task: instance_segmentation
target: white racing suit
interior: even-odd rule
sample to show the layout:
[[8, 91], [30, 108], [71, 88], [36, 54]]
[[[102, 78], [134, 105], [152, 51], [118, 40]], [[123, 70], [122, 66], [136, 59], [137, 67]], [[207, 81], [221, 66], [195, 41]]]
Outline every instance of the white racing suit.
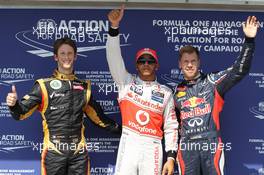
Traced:
[[118, 86], [118, 97], [122, 118], [122, 134], [119, 146], [115, 174], [118, 175], [157, 175], [161, 174], [163, 155], [162, 145], [161, 141], [164, 133], [165, 141], [165, 150], [167, 153], [168, 158], [174, 159], [177, 151], [178, 127], [178, 123], [176, 118], [175, 109], [172, 92], [168, 87], [160, 84], [156, 81], [146, 82], [137, 77], [132, 75], [127, 72], [121, 54], [118, 32], [113, 32], [116, 34], [111, 34], [110, 30], [117, 30], [115, 29], [110, 29], [107, 44], [107, 59], [110, 71], [115, 82]]

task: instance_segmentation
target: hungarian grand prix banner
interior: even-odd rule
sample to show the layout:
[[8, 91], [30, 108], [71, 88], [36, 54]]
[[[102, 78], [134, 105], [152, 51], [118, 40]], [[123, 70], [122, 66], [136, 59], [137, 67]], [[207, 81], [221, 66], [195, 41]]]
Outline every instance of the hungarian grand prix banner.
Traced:
[[[199, 49], [203, 73], [222, 70], [232, 65], [241, 50], [244, 39], [242, 28], [242, 23], [250, 15], [255, 15], [260, 21], [260, 27], [256, 39], [256, 50], [249, 75], [231, 90], [225, 97], [225, 106], [220, 118], [226, 159], [226, 174], [264, 175], [264, 77], [263, 40], [264, 36], [263, 25], [264, 13], [258, 12], [216, 11], [166, 10], [125, 10], [125, 15], [120, 27], [120, 37], [122, 53], [128, 71], [135, 74], [135, 52], [144, 47], [154, 48], [158, 54], [160, 66], [157, 80], [173, 89], [182, 79], [181, 72], [178, 67], [178, 52], [181, 47], [187, 45], [193, 45]], [[11, 89], [11, 85], [15, 84], [20, 99], [31, 89], [36, 79], [50, 76], [56, 67], [56, 63], [53, 58], [53, 52], [52, 45], [54, 40], [67, 36], [76, 42], [78, 47], [78, 57], [75, 67], [75, 73], [79, 78], [92, 80], [92, 92], [94, 97], [103, 108], [108, 117], [121, 123], [120, 111], [117, 100], [117, 88], [112, 79], [106, 59], [105, 47], [109, 25], [107, 14], [110, 10], [90, 9], [0, 9], [0, 16], [1, 26], [0, 33], [1, 43], [0, 86], [1, 93], [0, 98], [0, 174], [25, 175], [40, 174], [40, 154], [42, 150], [42, 142], [43, 136], [41, 115], [36, 112], [29, 118], [23, 121], [15, 121], [11, 116], [5, 101], [6, 95]], [[89, 119], [85, 120], [87, 146], [91, 159], [91, 175], [114, 175], [116, 157], [119, 141], [119, 137], [94, 126]], [[174, 174], [179, 174], [176, 169]]]

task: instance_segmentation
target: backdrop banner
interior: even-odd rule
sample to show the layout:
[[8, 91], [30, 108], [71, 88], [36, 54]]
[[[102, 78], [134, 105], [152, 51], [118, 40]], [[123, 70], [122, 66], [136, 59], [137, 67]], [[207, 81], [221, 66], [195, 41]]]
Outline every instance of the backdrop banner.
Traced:
[[[120, 25], [120, 37], [122, 53], [128, 71], [136, 74], [135, 63], [135, 52], [144, 47], [149, 47], [157, 50], [160, 66], [158, 73], [158, 81], [173, 88], [183, 79], [178, 66], [178, 50], [185, 45], [193, 45], [200, 50], [202, 72], [219, 71], [231, 66], [239, 54], [244, 40], [242, 25], [249, 15], [255, 15], [260, 21], [260, 27], [256, 40], [256, 49], [250, 72], [246, 77], [225, 96], [225, 106], [220, 118], [223, 141], [225, 142], [226, 175], [248, 174], [264, 175], [264, 73], [263, 44], [264, 36], [263, 25], [264, 13], [258, 12], [183, 10], [125, 10], [124, 18]], [[7, 93], [11, 90], [11, 85], [15, 84], [20, 99], [32, 88], [36, 79], [50, 76], [57, 65], [53, 57], [53, 42], [57, 39], [67, 36], [74, 40], [78, 47], [78, 57], [75, 67], [75, 72], [79, 78], [92, 80], [92, 92], [95, 99], [100, 103], [108, 117], [121, 123], [121, 119], [119, 107], [117, 100], [117, 87], [113, 81], [107, 65], [105, 46], [107, 39], [108, 29], [110, 24], [107, 20], [108, 9], [0, 9], [0, 19], [1, 23], [0, 36], [2, 42], [1, 47], [0, 82], [0, 175], [25, 175], [40, 174], [40, 154], [42, 150], [42, 144], [43, 136], [41, 115], [37, 112], [24, 121], [15, 121], [11, 116], [5, 101]], [[92, 124], [89, 120], [85, 120], [87, 146], [91, 159], [91, 175], [114, 175], [116, 156], [120, 137], [108, 133]], [[179, 174], [176, 168], [175, 174]]]

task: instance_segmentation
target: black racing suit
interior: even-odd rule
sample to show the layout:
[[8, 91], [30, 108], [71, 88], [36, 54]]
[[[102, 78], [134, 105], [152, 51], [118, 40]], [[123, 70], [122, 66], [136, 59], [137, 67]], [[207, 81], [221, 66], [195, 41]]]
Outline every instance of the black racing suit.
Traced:
[[83, 175], [89, 174], [89, 161], [84, 134], [84, 124], [83, 126], [84, 113], [93, 123], [114, 133], [121, 133], [119, 126], [112, 120], [105, 118], [101, 108], [91, 97], [91, 88], [90, 81], [79, 80], [74, 74], [70, 75], [64, 75], [56, 70], [51, 78], [37, 80], [32, 90], [28, 95], [24, 96], [21, 102], [17, 101], [16, 105], [10, 108], [12, 116], [17, 120], [22, 120], [28, 117], [37, 109], [39, 110], [42, 115], [43, 121], [44, 140], [41, 163], [41, 171], [43, 175], [47, 174], [50, 175], [56, 174], [57, 175]]
[[180, 136], [181, 136], [178, 156], [179, 166], [182, 175], [223, 175], [224, 171], [224, 163], [223, 144], [221, 140], [220, 133], [219, 113], [221, 112], [224, 102], [224, 96], [226, 92], [248, 74], [249, 71], [254, 50], [254, 38], [246, 38], [244, 45], [240, 54], [233, 66], [223, 71], [215, 73], [205, 74], [201, 73], [196, 79], [189, 81], [185, 80], [176, 87], [175, 99], [176, 103], [177, 112], [180, 113]]

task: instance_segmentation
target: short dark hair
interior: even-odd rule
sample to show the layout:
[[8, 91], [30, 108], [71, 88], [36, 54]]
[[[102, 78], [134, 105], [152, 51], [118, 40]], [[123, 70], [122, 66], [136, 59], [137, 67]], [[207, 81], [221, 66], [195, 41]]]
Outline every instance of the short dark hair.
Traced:
[[179, 61], [184, 53], [190, 53], [188, 54], [195, 53], [196, 53], [198, 57], [199, 58], [200, 58], [199, 54], [199, 50], [197, 48], [190, 45], [189, 45], [182, 47], [179, 51]]
[[54, 50], [53, 51], [56, 56], [58, 53], [58, 49], [59, 49], [61, 45], [66, 44], [70, 46], [74, 49], [74, 54], [78, 53], [77, 52], [77, 47], [75, 42], [69, 38], [67, 37], [63, 37], [65, 38], [58, 39], [54, 42], [53, 46]]

